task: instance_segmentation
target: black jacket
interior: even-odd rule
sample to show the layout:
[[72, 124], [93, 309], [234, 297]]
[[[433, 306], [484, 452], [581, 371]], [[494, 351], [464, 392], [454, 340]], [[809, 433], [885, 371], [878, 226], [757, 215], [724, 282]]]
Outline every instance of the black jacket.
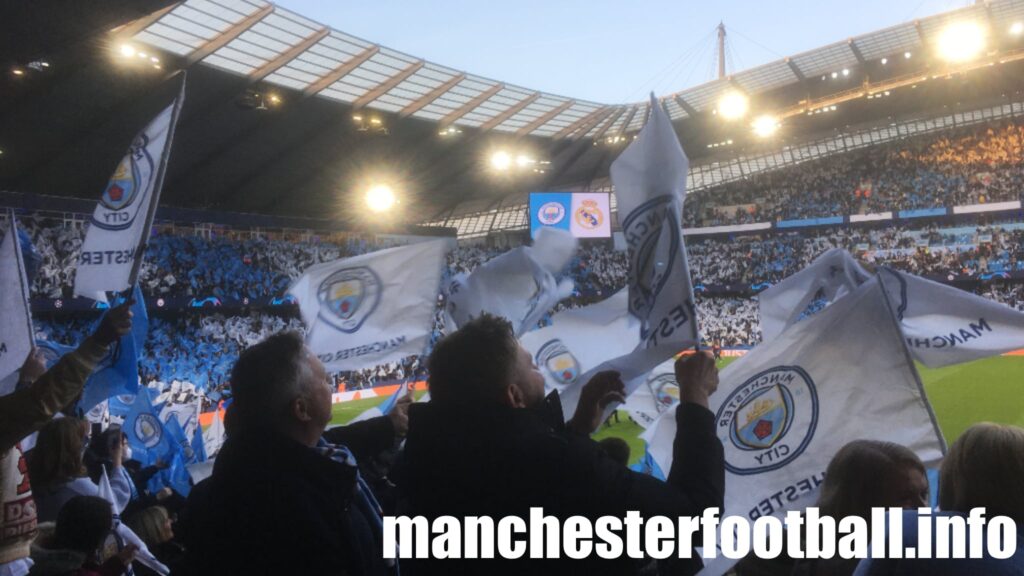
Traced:
[[[514, 515], [527, 519], [530, 507], [543, 507], [545, 514], [565, 519], [576, 514], [593, 519], [607, 514], [624, 518], [627, 511], [636, 510], [643, 516], [698, 516], [706, 507], [723, 507], [724, 475], [723, 448], [715, 433], [713, 413], [702, 407], [686, 403], [677, 408], [679, 427], [674, 446], [674, 463], [666, 483], [634, 472], [608, 458], [590, 438], [567, 432], [561, 419], [561, 408], [556, 395], [551, 395], [542, 410], [515, 409], [499, 406], [478, 407], [446, 406], [434, 402], [410, 406], [410, 426], [404, 452], [392, 476], [399, 487], [398, 513], [432, 519], [445, 514], [458, 517], [488, 515], [497, 522], [500, 517]], [[637, 563], [624, 559], [617, 562], [595, 559], [590, 560], [500, 561], [482, 560], [454, 561], [401, 561], [403, 575], [442, 574], [587, 574], [631, 574]], [[669, 571], [682, 574], [698, 571], [699, 561], [675, 563]]]
[[355, 468], [332, 461], [315, 450], [276, 433], [259, 430], [242, 430], [231, 434], [217, 457], [212, 476], [194, 487], [178, 525], [186, 552], [186, 574], [307, 575], [375, 575], [388, 573], [374, 540], [372, 524], [352, 505], [356, 478]]

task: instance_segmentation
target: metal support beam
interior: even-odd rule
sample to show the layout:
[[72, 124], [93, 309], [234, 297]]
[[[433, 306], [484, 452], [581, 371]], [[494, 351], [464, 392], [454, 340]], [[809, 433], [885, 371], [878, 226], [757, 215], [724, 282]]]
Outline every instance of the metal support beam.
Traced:
[[639, 108], [639, 105], [634, 105], [630, 110], [630, 111], [623, 122], [620, 130], [619, 131], [619, 135], [624, 135], [628, 126], [632, 121], [636, 114]]
[[480, 130], [484, 132], [494, 129], [507, 120], [540, 98], [542, 94], [538, 91], [507, 109], [481, 125]]
[[610, 128], [626, 111], [626, 107], [620, 107], [617, 112], [608, 117], [608, 120], [594, 133], [593, 140], [597, 141], [601, 139]]
[[119, 38], [127, 40], [133, 37], [137, 34], [156, 22], [182, 4], [182, 2], [177, 2], [159, 10], [130, 22], [112, 30], [113, 35]]
[[312, 96], [322, 91], [350, 73], [379, 52], [380, 46], [374, 45], [357, 54], [342, 64], [307, 87], [302, 93], [306, 96]]
[[552, 136], [553, 141], [568, 137], [581, 129], [588, 130], [612, 113], [618, 108], [609, 106], [596, 109], [593, 112], [564, 128]]
[[517, 131], [515, 136], [520, 137], [526, 136], [543, 126], [576, 103], [576, 100], [568, 100], [561, 105], [554, 108]]
[[228, 44], [236, 38], [269, 15], [274, 12], [275, 4], [269, 4], [255, 12], [232, 26], [186, 56], [185, 61], [185, 66], [188, 67], [202, 60]]
[[459, 84], [466, 78], [466, 74], [460, 73], [423, 96], [408, 105], [398, 113], [398, 118], [404, 118], [410, 116], [440, 97]]
[[330, 33], [330, 29], [324, 28], [317, 31], [299, 43], [264, 65], [259, 68], [249, 75], [248, 79], [250, 84], [254, 84], [262, 80], [277, 70], [283, 67], [314, 45], [316, 44]]
[[786, 57], [785, 60], [790, 69], [800, 82], [807, 80], [805, 76], [794, 61], [790, 58]]
[[922, 47], [926, 49], [928, 46], [928, 40], [923, 30], [920, 20], [914, 20], [914, 27], [917, 34], [922, 45]]
[[469, 102], [445, 116], [439, 123], [439, 130], [443, 130], [485, 102], [506, 87], [503, 83], [499, 83], [479, 95]]
[[399, 84], [418, 71], [425, 65], [425, 61], [419, 61], [407, 67], [380, 84], [357, 99], [353, 104], [353, 109], [356, 110], [363, 108], [399, 85]]
[[698, 116], [698, 111], [683, 98], [682, 96], [677, 94], [674, 98], [678, 105], [686, 112], [689, 117], [694, 117]]
[[849, 39], [847, 44], [849, 48], [859, 63], [863, 65], [867, 63], [866, 60], [853, 39]]

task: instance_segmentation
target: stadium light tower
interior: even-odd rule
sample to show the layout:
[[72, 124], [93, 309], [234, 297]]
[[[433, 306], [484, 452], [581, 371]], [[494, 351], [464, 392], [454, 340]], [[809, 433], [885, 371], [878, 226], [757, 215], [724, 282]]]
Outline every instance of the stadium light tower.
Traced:
[[491, 156], [490, 161], [491, 167], [499, 171], [506, 171], [512, 166], [513, 160], [510, 154], [504, 151], [498, 151]]
[[395, 194], [392, 188], [385, 184], [377, 184], [370, 187], [366, 193], [365, 200], [368, 207], [372, 212], [379, 213], [385, 212], [393, 208], [397, 201]]
[[720, 116], [727, 120], [734, 120], [742, 118], [747, 114], [749, 107], [749, 99], [743, 94], [735, 90], [730, 90], [721, 97], [718, 102], [717, 111]]
[[963, 21], [950, 24], [940, 32], [937, 41], [938, 54], [941, 58], [952, 63], [960, 63], [974, 59], [984, 51], [986, 44], [986, 34], [984, 28], [976, 22], [968, 21]]
[[752, 125], [754, 133], [758, 136], [764, 138], [768, 137], [775, 133], [779, 127], [779, 123], [778, 119], [770, 115], [762, 115], [755, 119]]

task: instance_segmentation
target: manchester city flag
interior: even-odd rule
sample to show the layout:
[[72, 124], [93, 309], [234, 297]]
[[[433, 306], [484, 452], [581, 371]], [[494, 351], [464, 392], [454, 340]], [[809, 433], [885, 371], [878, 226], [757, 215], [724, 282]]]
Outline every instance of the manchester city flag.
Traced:
[[103, 192], [91, 219], [76, 267], [74, 294], [106, 302], [106, 291], [120, 292], [129, 288], [136, 279], [131, 276], [141, 255], [159, 198], [174, 131], [185, 94], [184, 77], [176, 99], [134, 138], [126, 154], [120, 161]]
[[689, 165], [670, 120], [659, 102], [652, 94], [650, 119], [637, 137], [611, 165], [611, 177], [614, 184], [622, 230], [629, 250], [629, 311], [641, 321], [642, 347], [649, 349], [664, 349], [676, 353], [700, 342], [692, 285], [683, 238], [681, 220]]
[[306, 329], [306, 343], [330, 371], [360, 369], [423, 353], [429, 341], [445, 255], [450, 245], [449, 240], [432, 240], [311, 266], [287, 291], [297, 299]]
[[137, 393], [130, 411], [125, 417], [122, 428], [133, 451], [133, 457], [145, 466], [153, 465], [158, 459], [168, 463], [167, 456], [173, 453], [178, 447], [159, 418], [150, 402], [149, 393]]
[[0, 324], [0, 380], [4, 379], [20, 369], [31, 351], [34, 339], [29, 308], [28, 286], [16, 224], [13, 212], [9, 210], [7, 230], [0, 245], [0, 316], [3, 320]]
[[135, 394], [139, 388], [138, 360], [142, 353], [148, 328], [148, 317], [142, 293], [138, 285], [133, 288], [132, 296], [134, 303], [131, 307], [133, 315], [131, 332], [122, 337], [112, 348], [109, 354], [101, 360], [93, 374], [88, 379], [77, 408], [84, 413], [111, 397], [118, 395]]
[[674, 371], [675, 360], [671, 359], [663, 363], [647, 374], [635, 389], [627, 398], [622, 408], [628, 412], [635, 422], [644, 428], [648, 427], [652, 424], [666, 411], [674, 408], [679, 401], [680, 393]]
[[[944, 454], [945, 444], [886, 296], [877, 280], [873, 278], [821, 312], [792, 326], [773, 340], [764, 343], [720, 372], [720, 388], [710, 399], [716, 430], [724, 447], [726, 475], [725, 515], [740, 515], [753, 519], [811, 505], [831, 457], [845, 444], [856, 439], [874, 439], [894, 442], [911, 448], [927, 466], [935, 466]], [[651, 453], [663, 471], [672, 469], [672, 445], [676, 432], [676, 410], [668, 410], [643, 434]]]

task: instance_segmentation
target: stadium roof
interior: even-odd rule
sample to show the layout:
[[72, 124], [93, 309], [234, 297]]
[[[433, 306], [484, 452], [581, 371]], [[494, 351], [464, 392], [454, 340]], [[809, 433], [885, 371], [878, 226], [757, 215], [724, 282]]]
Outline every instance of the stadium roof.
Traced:
[[[416, 198], [414, 220], [426, 221], [466, 210], [455, 207], [468, 199], [473, 206], [496, 206], [510, 194], [589, 183], [606, 176], [609, 164], [649, 114], [648, 103], [597, 103], [549, 94], [452, 69], [338, 31], [262, 0], [148, 0], [149, 14], [138, 19], [139, 5], [121, 0], [94, 0], [79, 8], [107, 15], [73, 14], [58, 0], [30, 2], [32, 15], [61, 14], [64, 19], [94, 22], [89, 42], [47, 42], [32, 53], [34, 24], [21, 26], [8, 40], [20, 50], [14, 63], [28, 73], [16, 78], [4, 74], [0, 87], [12, 95], [0, 116], [0, 189], [94, 198], [132, 136], [174, 93], [165, 72], [189, 69], [189, 90], [165, 185], [164, 202], [179, 206], [331, 217], [351, 207], [340, 200], [375, 170], [399, 174]], [[737, 73], [659, 98], [674, 120], [694, 166], [718, 164], [753, 141], [745, 122], [727, 126], [713, 116], [717, 100], [729, 88], [749, 95], [753, 109], [790, 117], [786, 138], [806, 138], [845, 124], [855, 124], [946, 102], [921, 97], [928, 91], [866, 104], [874, 87], [903, 86], [942, 73], [928, 55], [936, 34], [949, 21], [968, 19], [990, 24], [993, 30], [1024, 18], [1023, 0], [995, 0], [869, 33]], [[547, 163], [520, 177], [496, 178], [485, 169], [488, 152], [500, 147], [522, 150]], [[157, 71], [121, 66], [115, 53], [122, 43], [159, 60]], [[1020, 40], [998, 40], [994, 57], [1017, 62]], [[1007, 69], [1001, 85], [986, 87], [985, 98], [1004, 89], [1016, 74]], [[30, 10], [21, 3], [0, 10], [4, 22], [22, 21], [4, 10]], [[810, 117], [815, 106], [826, 111], [850, 100], [840, 113]], [[959, 102], [965, 88], [942, 89], [946, 99]], [[31, 69], [44, 56], [54, 66]], [[82, 37], [84, 30], [61, 31]]]

